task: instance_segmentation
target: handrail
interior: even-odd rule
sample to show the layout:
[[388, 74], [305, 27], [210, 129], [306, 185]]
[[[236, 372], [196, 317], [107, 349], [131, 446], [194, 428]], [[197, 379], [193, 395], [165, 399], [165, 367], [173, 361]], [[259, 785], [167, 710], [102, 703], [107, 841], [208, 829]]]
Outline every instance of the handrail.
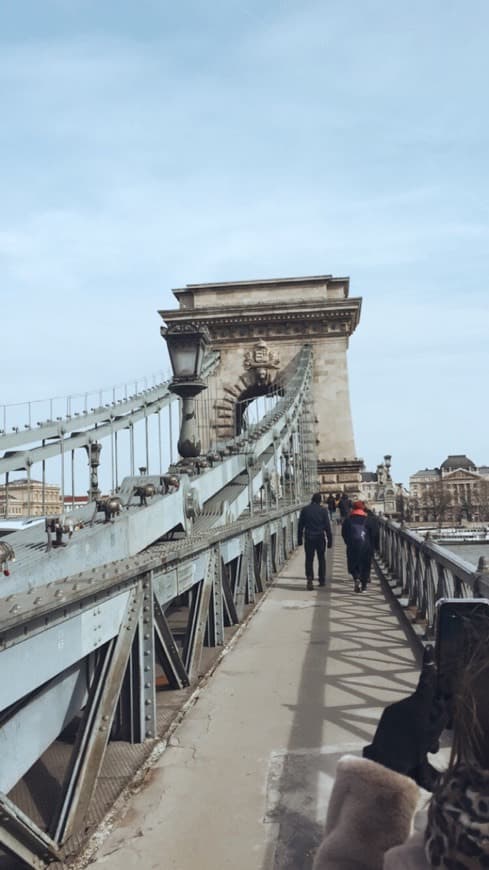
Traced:
[[[136, 395], [92, 409], [90, 413], [73, 414], [55, 421], [46, 421], [35, 428], [27, 428], [23, 431], [0, 434], [0, 449], [6, 451], [0, 459], [0, 474], [27, 469], [36, 463], [85, 446], [110, 436], [115, 432], [129, 428], [149, 416], [157, 413], [164, 407], [179, 400], [169, 390], [169, 381], [165, 381]], [[204, 378], [210, 373], [217, 363], [219, 354], [211, 353], [204, 362]], [[24, 450], [12, 449], [20, 447], [24, 444], [33, 445]]]
[[84, 599], [102, 592], [109, 594], [111, 588], [117, 589], [124, 582], [158, 569], [168, 571], [177, 563], [193, 561], [201, 554], [214, 546], [236, 538], [250, 531], [279, 522], [290, 514], [297, 514], [307, 502], [301, 500], [293, 503], [283, 503], [274, 510], [269, 510], [246, 517], [223, 526], [212, 529], [210, 533], [194, 535], [177, 541], [157, 542], [135, 556], [100, 565], [97, 569], [88, 570], [36, 588], [34, 597], [31, 590], [11, 595], [6, 599], [0, 599], [0, 624], [3, 635], [18, 625], [25, 626], [32, 621], [42, 621], [53, 612], [72, 606]]
[[382, 562], [394, 584], [398, 587], [399, 595], [407, 607], [415, 609], [415, 621], [424, 621], [426, 625], [425, 637], [429, 638], [433, 636], [436, 601], [443, 597], [456, 598], [479, 597], [489, 597], [489, 572], [483, 559], [477, 568], [454, 554], [448, 554], [446, 549], [430, 541], [426, 541], [414, 532], [394, 522], [379, 517], [380, 531], [380, 539], [379, 550]]

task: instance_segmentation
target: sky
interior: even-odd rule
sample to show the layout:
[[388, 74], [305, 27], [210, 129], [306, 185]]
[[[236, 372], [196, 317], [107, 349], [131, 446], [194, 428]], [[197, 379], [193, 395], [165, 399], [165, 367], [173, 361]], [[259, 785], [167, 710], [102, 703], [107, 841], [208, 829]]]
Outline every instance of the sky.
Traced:
[[350, 295], [363, 297], [361, 321], [350, 342], [348, 358], [356, 450], [371, 470], [389, 453], [395, 480], [406, 482], [417, 469], [438, 466], [449, 453], [467, 453], [477, 465], [488, 464], [488, 333], [489, 197], [488, 163], [489, 5], [485, 0], [216, 0], [138, 0], [1, 0], [0, 7], [0, 297], [2, 301], [1, 405], [98, 389], [169, 369], [157, 309], [177, 306], [170, 289], [192, 283], [321, 274], [350, 275]]

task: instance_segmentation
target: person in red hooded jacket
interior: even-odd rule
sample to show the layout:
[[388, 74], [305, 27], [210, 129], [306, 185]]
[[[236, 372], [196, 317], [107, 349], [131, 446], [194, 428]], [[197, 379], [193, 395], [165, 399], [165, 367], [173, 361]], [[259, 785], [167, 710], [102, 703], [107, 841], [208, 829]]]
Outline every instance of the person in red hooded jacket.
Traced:
[[369, 581], [372, 557], [374, 552], [377, 534], [376, 524], [367, 513], [364, 501], [354, 501], [349, 515], [344, 521], [342, 527], [342, 536], [345, 542], [347, 550], [347, 562], [348, 570], [353, 578], [355, 592], [365, 591]]

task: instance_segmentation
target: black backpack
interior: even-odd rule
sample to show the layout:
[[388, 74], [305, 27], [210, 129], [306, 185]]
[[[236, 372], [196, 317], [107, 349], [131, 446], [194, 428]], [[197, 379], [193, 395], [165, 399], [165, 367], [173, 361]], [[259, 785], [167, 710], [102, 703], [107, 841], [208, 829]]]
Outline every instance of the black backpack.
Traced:
[[349, 534], [350, 541], [356, 548], [361, 549], [366, 548], [369, 544], [369, 539], [366, 522], [366, 518], [351, 518]]

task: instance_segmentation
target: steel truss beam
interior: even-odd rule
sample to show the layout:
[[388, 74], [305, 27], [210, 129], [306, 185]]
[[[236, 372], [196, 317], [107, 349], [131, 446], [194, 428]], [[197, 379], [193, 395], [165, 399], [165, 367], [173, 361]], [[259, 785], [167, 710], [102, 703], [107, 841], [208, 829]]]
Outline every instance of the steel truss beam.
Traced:
[[221, 562], [221, 576], [223, 596], [224, 612], [224, 617], [225, 625], [231, 626], [237, 624], [240, 620], [237, 611], [229, 579], [229, 566]]
[[171, 687], [177, 689], [185, 687], [190, 684], [189, 676], [174, 640], [163, 610], [155, 594], [154, 599], [154, 616], [155, 642], [155, 649], [157, 656]]
[[63, 842], [75, 829], [76, 825], [85, 817], [88, 806], [101, 766], [123, 680], [131, 651], [132, 644], [138, 625], [144, 598], [143, 584], [139, 584], [131, 593], [118, 637], [110, 641], [100, 655], [100, 660], [94, 676], [88, 699], [73, 751], [70, 767], [64, 786], [58, 814], [52, 830], [53, 838], [56, 842]]
[[134, 744], [156, 736], [155, 648], [155, 627], [152, 602], [154, 596], [151, 571], [139, 578], [142, 585], [142, 604], [123, 683], [116, 717], [117, 721], [114, 727], [118, 738]]
[[[82, 822], [95, 787], [116, 711], [121, 737], [136, 743], [155, 736], [155, 662], [159, 659], [172, 687], [183, 688], [198, 676], [203, 645], [218, 645], [224, 642], [224, 626], [239, 623], [245, 607], [273, 576], [270, 556], [271, 533], [277, 551], [287, 528], [280, 519], [264, 520], [261, 530], [256, 515], [253, 523], [237, 535], [221, 529], [209, 549], [202, 548], [191, 558], [182, 558], [176, 567], [176, 585], [165, 583], [164, 572], [174, 572], [173, 563], [159, 569], [153, 590], [153, 569], [141, 574], [141, 566], [131, 580], [125, 575], [102, 592], [92, 587], [89, 596], [76, 607], [68, 604], [64, 623], [59, 605], [43, 631], [38, 616], [33, 620], [34, 634], [10, 626], [6, 648], [0, 651], [0, 663], [15, 656], [17, 692], [5, 694], [6, 682], [1, 688], [13, 711], [4, 719], [0, 739], [7, 746], [9, 716], [15, 718], [21, 766], [12, 771], [4, 788], [11, 787], [80, 709], [84, 711], [58, 806], [47, 837], [27, 820], [30, 846], [26, 846], [26, 832], [15, 836], [11, 826], [0, 824], [4, 846], [29, 866], [44, 866], [45, 861], [54, 860], [46, 846], [64, 842]], [[171, 593], [181, 595], [185, 589], [190, 601], [184, 650], [181, 657], [163, 610]], [[30, 722], [42, 709], [49, 710], [42, 733], [43, 743], [37, 746], [29, 740]], [[37, 670], [39, 661], [44, 662], [42, 674], [52, 678], [39, 693], [32, 694], [32, 688], [41, 677]], [[23, 814], [12, 805], [12, 818], [23, 819]], [[229, 579], [229, 571], [234, 570], [234, 596]], [[24, 750], [18, 741], [25, 734]]]
[[87, 668], [84, 662], [78, 663], [29, 696], [22, 707], [16, 705], [14, 710], [3, 723], [0, 732], [0, 792], [8, 793], [18, 781], [30, 768], [72, 720], [83, 706], [87, 695]]
[[125, 589], [124, 591], [88, 607], [62, 622], [46, 626], [44, 631], [36, 633], [31, 637], [26, 633], [18, 636], [12, 646], [0, 650], [2, 672], [5, 676], [0, 683], [0, 710], [5, 709], [73, 665], [117, 635], [120, 630], [120, 626], [130, 593]]
[[210, 646], [220, 646], [224, 644], [225, 608], [225, 595], [223, 587], [224, 580], [222, 567], [221, 548], [218, 546], [216, 550], [216, 569], [213, 574], [210, 606], [209, 610], [207, 630], [205, 642]]
[[0, 831], [0, 845], [6, 849], [8, 853], [20, 859], [29, 867], [40, 870], [50, 863], [60, 860], [60, 853], [57, 844], [43, 832], [3, 794], [0, 792], [0, 814], [1, 818]]
[[190, 611], [184, 647], [183, 661], [191, 682], [198, 674], [202, 652], [209, 609], [210, 600], [217, 574], [220, 569], [218, 554], [215, 547], [208, 552], [208, 562], [204, 579], [191, 589], [191, 598]]
[[[22, 598], [16, 591], [0, 604], [0, 665], [9, 678], [0, 681], [0, 714], [7, 709], [25, 735], [20, 766], [11, 772], [8, 785], [45, 746], [74, 714], [83, 711], [69, 767], [50, 829], [52, 839], [41, 832], [9, 801], [0, 821], [0, 843], [29, 866], [40, 867], [58, 856], [58, 846], [83, 822], [98, 776], [115, 716], [123, 737], [136, 743], [156, 735], [155, 700], [155, 663], [159, 661], [173, 688], [188, 686], [199, 673], [203, 645], [222, 645], [225, 627], [238, 623], [257, 592], [263, 591], [288, 553], [288, 524], [278, 517], [280, 507], [270, 515], [240, 516], [276, 461], [277, 444], [290, 442], [292, 425], [300, 413], [311, 368], [310, 350], [304, 350], [281, 407], [251, 433], [245, 450], [233, 450], [212, 469], [186, 482], [172, 501], [172, 508], [184, 504], [184, 489], [190, 486], [199, 510], [212, 498], [226, 505], [225, 521], [236, 520], [232, 529], [207, 527], [185, 542], [153, 549], [66, 579], [25, 591]], [[185, 594], [190, 602], [183, 653], [179, 653], [163, 608]], [[27, 747], [29, 730], [36, 711], [46, 710], [50, 700], [57, 710], [41, 742]], [[156, 529], [162, 535], [159, 508], [136, 516], [137, 543]], [[58, 571], [69, 564], [57, 554]], [[83, 687], [76, 675], [76, 667], [85, 673]], [[8, 715], [2, 726], [8, 734]], [[283, 509], [296, 511], [301, 504]], [[148, 521], [156, 514], [148, 532]]]

